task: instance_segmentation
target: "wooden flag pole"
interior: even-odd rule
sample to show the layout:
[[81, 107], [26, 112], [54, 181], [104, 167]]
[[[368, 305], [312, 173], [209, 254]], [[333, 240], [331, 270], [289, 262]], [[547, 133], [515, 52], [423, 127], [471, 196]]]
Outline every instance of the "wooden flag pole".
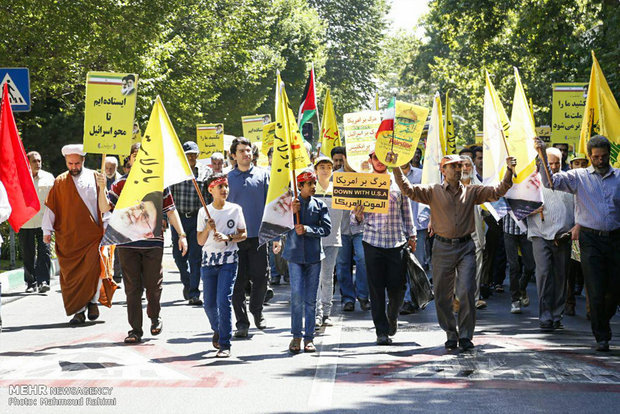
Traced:
[[209, 213], [206, 203], [202, 194], [195, 178], [193, 176], [192, 181], [195, 189], [197, 193], [201, 203], [205, 210], [208, 219], [212, 219], [212, 218]]

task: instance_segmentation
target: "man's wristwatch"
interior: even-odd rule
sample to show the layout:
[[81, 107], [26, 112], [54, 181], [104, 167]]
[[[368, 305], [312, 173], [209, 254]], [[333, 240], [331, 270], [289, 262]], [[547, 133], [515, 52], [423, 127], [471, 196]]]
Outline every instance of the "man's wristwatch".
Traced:
[[184, 233], [180, 233], [179, 236], [179, 238], [184, 237], [182, 238], [187, 238], [186, 234]]

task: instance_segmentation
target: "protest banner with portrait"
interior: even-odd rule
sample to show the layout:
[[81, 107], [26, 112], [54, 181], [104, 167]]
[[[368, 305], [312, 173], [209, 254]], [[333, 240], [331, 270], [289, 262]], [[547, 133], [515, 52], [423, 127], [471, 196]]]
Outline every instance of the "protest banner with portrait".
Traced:
[[343, 210], [353, 210], [356, 206], [360, 205], [364, 206], [364, 211], [376, 213], [387, 214], [389, 205], [390, 176], [387, 174], [353, 173], [337, 172], [333, 176], [333, 187], [332, 208]]
[[87, 74], [84, 122], [84, 151], [90, 153], [124, 155], [129, 153], [132, 142], [136, 101], [138, 74], [123, 74], [103, 72], [90, 72]]
[[198, 158], [199, 159], [205, 159], [210, 157], [213, 153], [217, 152], [224, 153], [224, 125], [220, 123], [215, 123], [213, 124], [200, 124], [196, 125], [197, 139], [197, 144], [200, 152]]
[[268, 124], [271, 122], [271, 118], [269, 114], [263, 114], [259, 115], [243, 116], [242, 119], [242, 124], [243, 136], [248, 139], [251, 143], [260, 142], [263, 136], [263, 126]]

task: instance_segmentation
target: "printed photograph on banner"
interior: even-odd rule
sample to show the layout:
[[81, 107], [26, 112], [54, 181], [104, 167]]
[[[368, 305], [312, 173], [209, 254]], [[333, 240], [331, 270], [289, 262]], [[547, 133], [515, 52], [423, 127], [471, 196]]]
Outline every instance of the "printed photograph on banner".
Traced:
[[163, 214], [162, 210], [163, 196], [163, 191], [155, 191], [145, 195], [142, 199], [139, 204], [121, 209], [116, 210], [110, 218], [102, 243], [104, 245], [116, 245], [123, 244], [138, 240], [162, 237], [162, 224]]
[[252, 144], [258, 147], [258, 157], [256, 162], [255, 165], [261, 168], [268, 169], [270, 167], [267, 155], [263, 153], [262, 149], [263, 143], [261, 142], [257, 142]]
[[348, 163], [355, 171], [362, 172], [371, 170], [369, 163], [369, 153], [375, 148], [375, 135], [381, 122], [381, 116], [379, 111], [363, 111], [360, 112], [344, 114], [343, 120], [345, 141]]
[[390, 167], [394, 167], [403, 165], [410, 161], [414, 155], [429, 112], [427, 108], [396, 100], [395, 108], [394, 127], [393, 138], [388, 134], [381, 134], [377, 139], [375, 148], [377, 156], [382, 163]]
[[263, 126], [263, 134], [262, 139], [261, 152], [266, 156], [268, 155], [269, 149], [273, 147], [274, 138], [275, 134], [276, 124], [277, 123], [273, 122], [267, 124]]
[[352, 210], [358, 205], [364, 206], [366, 212], [372, 212], [376, 213], [387, 214], [389, 205], [390, 175], [386, 174], [354, 173], [335, 172], [333, 177], [332, 208], [343, 210]]
[[252, 143], [261, 141], [263, 134], [263, 126], [269, 124], [271, 121], [271, 116], [268, 114], [259, 114], [261, 115], [242, 116], [242, 124], [243, 136], [252, 142]]
[[197, 138], [196, 142], [200, 151], [198, 159], [205, 159], [210, 157], [214, 152], [224, 152], [224, 125], [221, 123], [215, 123], [211, 124], [196, 124]]
[[125, 155], [129, 153], [134, 134], [134, 121], [137, 90], [138, 74], [123, 74], [104, 72], [90, 72], [87, 74], [84, 122], [84, 151], [89, 153]]
[[552, 110], [551, 141], [553, 144], [558, 143], [565, 143], [569, 144], [569, 152], [576, 150], [579, 140], [581, 127], [586, 101], [588, 83], [554, 83], [552, 86], [553, 90], [552, 99]]

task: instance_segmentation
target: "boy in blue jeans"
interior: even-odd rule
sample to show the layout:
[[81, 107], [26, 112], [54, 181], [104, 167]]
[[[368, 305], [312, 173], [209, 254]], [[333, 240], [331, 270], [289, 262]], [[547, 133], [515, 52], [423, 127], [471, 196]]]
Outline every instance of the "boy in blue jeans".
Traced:
[[[299, 213], [300, 222], [288, 232], [286, 242], [282, 256], [288, 261], [291, 290], [291, 331], [293, 338], [289, 345], [289, 352], [294, 353], [299, 353], [301, 348], [302, 328], [302, 314], [305, 321], [304, 352], [315, 352], [316, 348], [313, 343], [315, 328], [316, 304], [321, 262], [325, 258], [320, 239], [329, 235], [331, 230], [331, 222], [326, 204], [313, 196], [316, 190], [316, 176], [313, 170], [307, 169], [298, 175], [297, 179], [300, 195], [292, 204], [293, 213]], [[274, 252], [278, 252], [280, 248], [280, 242], [274, 242]]]
[[223, 174], [215, 174], [207, 180], [208, 191], [213, 197], [213, 202], [207, 206], [208, 211], [211, 218], [208, 218], [204, 208], [199, 211], [197, 222], [197, 235], [198, 243], [203, 246], [201, 273], [203, 284], [203, 307], [214, 332], [212, 342], [213, 346], [219, 350], [215, 356], [219, 358], [226, 358], [230, 356], [230, 342], [232, 335], [232, 297], [238, 266], [238, 248], [237, 243], [247, 239], [246, 226], [241, 206], [226, 201], [229, 192], [227, 176]]

